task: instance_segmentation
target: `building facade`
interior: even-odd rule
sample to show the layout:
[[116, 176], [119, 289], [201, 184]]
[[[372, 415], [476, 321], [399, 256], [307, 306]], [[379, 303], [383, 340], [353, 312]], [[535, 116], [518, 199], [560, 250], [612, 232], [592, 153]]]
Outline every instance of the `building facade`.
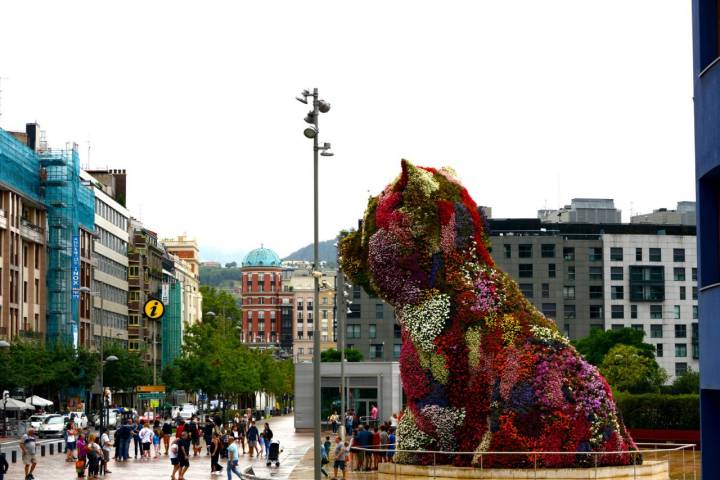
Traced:
[[183, 235], [175, 237], [162, 238], [161, 242], [167, 253], [171, 256], [175, 266], [175, 278], [179, 283], [176, 287], [180, 292], [182, 308], [181, 325], [192, 325], [202, 320], [202, 297], [200, 293], [199, 270], [200, 265], [199, 256], [199, 247], [196, 239], [190, 239]]
[[561, 223], [544, 223], [537, 219], [490, 219], [489, 223], [493, 257], [498, 267], [509, 274], [518, 284], [522, 292], [542, 313], [556, 322], [560, 330], [571, 339], [584, 338], [594, 328], [636, 328], [645, 332], [645, 342], [655, 345], [658, 364], [667, 370], [671, 380], [689, 369], [698, 370], [698, 338], [695, 227], [680, 225]]
[[130, 212], [112, 196], [117, 193], [87, 172], [82, 172], [82, 178], [94, 187], [94, 234], [91, 240], [92, 262], [92, 289], [85, 301], [91, 301], [91, 310], [92, 326], [89, 343], [91, 348], [98, 349], [101, 341], [118, 343], [124, 347], [128, 347], [128, 229], [130, 218]]
[[[293, 268], [288, 280], [283, 286], [284, 291], [292, 293], [292, 304], [295, 317], [293, 328], [294, 337], [293, 352], [296, 361], [305, 361], [312, 360], [314, 349], [314, 314], [314, 279], [307, 268]], [[324, 270], [319, 297], [320, 301], [319, 309], [321, 338], [321, 351], [336, 347], [336, 341], [334, 333], [335, 317], [335, 270]]]
[[[695, 164], [698, 236], [700, 341], [701, 355], [700, 359], [701, 437], [702, 444], [708, 446], [720, 444], [720, 430], [716, 427], [720, 422], [720, 352], [717, 347], [720, 342], [720, 322], [717, 317], [720, 310], [720, 191], [720, 138], [717, 133], [720, 129], [720, 47], [720, 8], [715, 0], [693, 0], [693, 64], [695, 127]], [[712, 447], [702, 449], [702, 478], [720, 478], [720, 459]]]
[[162, 335], [161, 333], [162, 352], [161, 359], [163, 367], [169, 365], [180, 355], [183, 342], [183, 336], [187, 327], [201, 321], [202, 315], [202, 297], [199, 291], [199, 276], [192, 271], [191, 264], [166, 250], [166, 255], [162, 258], [163, 268], [163, 281], [161, 297], [166, 306], [166, 310], [161, 322]]

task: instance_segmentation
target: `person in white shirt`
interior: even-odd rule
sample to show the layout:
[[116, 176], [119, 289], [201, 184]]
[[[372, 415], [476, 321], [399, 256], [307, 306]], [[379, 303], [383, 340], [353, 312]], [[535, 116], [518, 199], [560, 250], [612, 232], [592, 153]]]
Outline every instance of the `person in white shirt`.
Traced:
[[227, 449], [228, 457], [227, 468], [227, 472], [228, 480], [232, 479], [232, 473], [236, 473], [237, 477], [242, 479], [242, 475], [237, 469], [239, 458], [239, 453], [237, 443], [235, 439], [233, 439]]
[[143, 426], [139, 433], [142, 449], [142, 457], [150, 459], [151, 446], [154, 433], [148, 426], [148, 425], [143, 422], [141, 423]]
[[113, 473], [106, 468], [109, 463], [110, 457], [110, 450], [113, 444], [108, 434], [107, 428], [103, 427], [101, 431], [100, 444], [103, 453], [103, 457], [102, 461], [101, 468], [103, 474], [108, 473]]
[[176, 475], [180, 468], [178, 456], [178, 449], [177, 438], [173, 438], [171, 443], [169, 447], [169, 457], [170, 461], [173, 466], [173, 471], [171, 475], [172, 480], [177, 480]]

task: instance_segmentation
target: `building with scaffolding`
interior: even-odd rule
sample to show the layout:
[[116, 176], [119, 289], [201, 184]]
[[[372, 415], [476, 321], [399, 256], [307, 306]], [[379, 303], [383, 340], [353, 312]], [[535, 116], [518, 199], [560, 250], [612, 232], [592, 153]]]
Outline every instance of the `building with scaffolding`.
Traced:
[[27, 124], [25, 132], [12, 133], [0, 129], [0, 207], [3, 213], [0, 217], [0, 252], [2, 256], [2, 268], [0, 275], [0, 337], [10, 340], [20, 337], [40, 338], [45, 337], [47, 341], [78, 345], [80, 338], [81, 232], [93, 232], [93, 214], [94, 192], [81, 181], [77, 145], [69, 144], [63, 149], [49, 149], [37, 124]]

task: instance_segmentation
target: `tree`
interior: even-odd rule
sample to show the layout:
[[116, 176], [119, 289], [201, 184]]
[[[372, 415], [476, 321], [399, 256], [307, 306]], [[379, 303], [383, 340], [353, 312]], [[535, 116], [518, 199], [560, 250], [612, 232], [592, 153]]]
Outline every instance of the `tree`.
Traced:
[[647, 393], [658, 392], [667, 379], [667, 374], [657, 363], [653, 358], [648, 358], [639, 347], [619, 344], [610, 349], [603, 359], [599, 369], [610, 385], [618, 390], [633, 393]]
[[609, 351], [616, 345], [620, 344], [632, 346], [638, 348], [639, 354], [649, 359], [655, 359], [655, 351], [654, 346], [643, 342], [645, 331], [628, 328], [613, 330], [592, 329], [589, 336], [573, 342], [578, 352], [582, 354], [588, 362], [594, 365], [599, 366]]
[[[335, 349], [331, 348], [321, 352], [321, 362], [340, 362], [340, 352]], [[361, 362], [363, 359], [363, 355], [359, 350], [352, 348], [347, 348], [345, 351], [345, 358], [347, 362]]]
[[671, 388], [672, 394], [695, 394], [699, 393], [700, 387], [700, 377], [699, 372], [695, 372], [689, 369], [686, 373], [676, 378], [673, 383]]
[[136, 352], [130, 352], [116, 344], [111, 344], [104, 348], [104, 354], [106, 358], [112, 355], [116, 356], [119, 360], [106, 363], [104, 369], [104, 380], [105, 386], [115, 390], [130, 390], [139, 385], [148, 385], [152, 380], [152, 371], [143, 360], [141, 354]]
[[[242, 321], [241, 311], [238, 307], [236, 298], [229, 293], [212, 287], [203, 285], [200, 288], [202, 299], [203, 322], [212, 323], [217, 321], [224, 317], [231, 320], [233, 326], [241, 325]], [[215, 315], [207, 315], [208, 312], [211, 312]]]

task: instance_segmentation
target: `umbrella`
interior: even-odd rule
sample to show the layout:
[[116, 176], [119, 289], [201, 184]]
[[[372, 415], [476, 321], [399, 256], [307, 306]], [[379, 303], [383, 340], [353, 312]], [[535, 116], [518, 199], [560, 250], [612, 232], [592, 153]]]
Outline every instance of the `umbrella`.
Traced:
[[11, 411], [30, 410], [34, 410], [35, 408], [34, 406], [29, 404], [12, 398], [8, 398], [7, 400], [0, 400], [0, 406], [4, 407], [4, 410]]
[[25, 402], [28, 404], [41, 407], [53, 406], [53, 402], [45, 399], [36, 395], [34, 395], [31, 397], [26, 398]]

